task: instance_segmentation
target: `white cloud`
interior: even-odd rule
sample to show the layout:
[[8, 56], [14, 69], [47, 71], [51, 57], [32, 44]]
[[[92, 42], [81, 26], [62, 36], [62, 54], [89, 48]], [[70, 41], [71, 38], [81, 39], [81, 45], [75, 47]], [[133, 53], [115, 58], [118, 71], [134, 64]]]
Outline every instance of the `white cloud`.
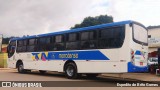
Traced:
[[160, 17], [159, 19], [160, 13], [160, 9], [159, 4], [160, 6], [160, 0], [110, 0], [109, 7], [110, 8], [109, 13], [113, 15], [115, 21], [130, 20], [134, 20], [142, 23], [146, 26], [153, 25], [159, 25]]
[[159, 20], [160, 22], [160, 9], [159, 4], [160, 6], [160, 0], [0, 0], [0, 34], [2, 34], [5, 36], [14, 36], [31, 35], [45, 33], [59, 31], [68, 29], [76, 24], [81, 22], [85, 17], [90, 16], [95, 16], [99, 15], [104, 14], [112, 15], [114, 17], [114, 21], [133, 20], [138, 21], [147, 26], [152, 25], [160, 25]]
[[[102, 6], [98, 5], [100, 4], [104, 1], [102, 0], [11, 0], [1, 0], [0, 3], [1, 8], [0, 9], [1, 13], [0, 14], [0, 32], [4, 34], [4, 36], [14, 36], [31, 35], [45, 33], [68, 29], [72, 26], [74, 26], [74, 24], [79, 23], [87, 16], [93, 16], [106, 13], [103, 11], [99, 10], [99, 12], [97, 12], [98, 10], [96, 9]], [[97, 8], [96, 8], [93, 6], [97, 6]]]

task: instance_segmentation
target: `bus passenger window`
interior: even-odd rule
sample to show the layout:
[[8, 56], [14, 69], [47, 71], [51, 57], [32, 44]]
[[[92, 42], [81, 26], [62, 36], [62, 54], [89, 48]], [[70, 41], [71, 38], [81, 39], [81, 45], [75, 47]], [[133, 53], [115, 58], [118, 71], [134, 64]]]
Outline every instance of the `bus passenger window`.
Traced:
[[89, 38], [89, 32], [82, 32], [81, 35], [81, 40], [88, 40]]
[[66, 49], [65, 48], [64, 43], [64, 35], [57, 35], [59, 36], [55, 36], [53, 39], [55, 40], [53, 40], [54, 42], [54, 46], [53, 50], [57, 51], [62, 50]]
[[33, 52], [37, 51], [37, 39], [29, 39], [29, 41], [27, 47], [27, 51], [29, 52]]
[[27, 40], [21, 40], [17, 41], [17, 52], [26, 52], [26, 50]]
[[55, 41], [56, 43], [63, 42], [63, 36], [61, 35], [57, 35], [59, 36], [55, 36]]
[[66, 47], [67, 50], [78, 50], [79, 48], [79, 33], [69, 33], [71, 34], [67, 34], [67, 38]]
[[97, 37], [96, 33], [97, 35], [96, 30], [92, 31], [84, 32], [81, 33], [81, 48], [84, 49], [93, 49], [97, 48], [97, 39], [96, 35]]
[[121, 26], [117, 27], [113, 27], [100, 30], [99, 34], [99, 38], [98, 43], [99, 48], [118, 48], [122, 46], [124, 39], [125, 31], [124, 33], [124, 28]]

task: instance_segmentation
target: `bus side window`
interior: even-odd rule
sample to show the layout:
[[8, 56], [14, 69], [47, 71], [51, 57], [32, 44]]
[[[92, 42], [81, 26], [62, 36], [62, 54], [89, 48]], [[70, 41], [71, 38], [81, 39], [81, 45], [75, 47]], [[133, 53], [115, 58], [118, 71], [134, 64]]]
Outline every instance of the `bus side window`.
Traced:
[[124, 33], [125, 33], [123, 28], [122, 27], [122, 26], [118, 27], [105, 28], [101, 30], [100, 30], [99, 34], [99, 38], [98, 43], [99, 48], [120, 48], [122, 46], [124, 38]]
[[27, 47], [27, 52], [33, 52], [37, 51], [37, 39], [33, 38], [35, 39], [29, 39]]
[[46, 51], [52, 51], [53, 50], [53, 46], [52, 37], [47, 37], [46, 40]]
[[38, 39], [38, 43], [39, 47], [38, 45], [38, 50], [36, 51], [51, 51], [52, 49], [51, 41], [51, 37], [42, 37]]
[[38, 50], [39, 51], [45, 51], [46, 49], [45, 45], [46, 47], [46, 38], [44, 37], [42, 37], [38, 39], [38, 45], [39, 43]]
[[94, 31], [90, 31], [84, 32], [81, 33], [81, 48], [84, 49], [93, 49], [97, 48], [97, 34], [95, 29]]
[[67, 37], [66, 48], [68, 50], [78, 50], [79, 48], [79, 33], [69, 33], [68, 35], [67, 33]]
[[88, 49], [89, 47], [89, 32], [82, 32], [81, 35], [81, 48], [84, 49]]
[[27, 40], [21, 40], [17, 41], [17, 52], [26, 52], [26, 50]]
[[55, 35], [53, 42], [54, 40], [54, 49], [55, 51], [64, 50], [65, 49], [64, 42], [64, 35], [57, 35], [56, 37]]

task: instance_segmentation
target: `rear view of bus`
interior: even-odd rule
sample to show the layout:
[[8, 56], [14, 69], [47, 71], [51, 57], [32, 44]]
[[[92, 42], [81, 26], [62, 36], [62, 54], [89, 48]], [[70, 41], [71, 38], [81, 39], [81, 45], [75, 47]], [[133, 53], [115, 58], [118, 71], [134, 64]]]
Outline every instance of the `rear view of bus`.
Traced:
[[147, 39], [148, 34], [147, 29], [141, 24], [136, 22], [132, 22], [134, 23], [130, 24], [130, 26], [132, 30], [132, 34], [131, 36], [133, 41], [130, 44], [131, 58], [131, 62], [128, 62], [128, 72], [147, 72], [148, 70], [147, 64], [148, 54], [148, 37]]

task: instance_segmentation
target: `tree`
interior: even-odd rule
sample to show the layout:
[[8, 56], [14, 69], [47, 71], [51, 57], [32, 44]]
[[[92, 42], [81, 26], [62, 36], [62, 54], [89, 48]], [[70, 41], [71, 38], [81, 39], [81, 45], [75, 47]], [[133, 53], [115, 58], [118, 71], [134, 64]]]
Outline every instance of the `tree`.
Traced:
[[91, 17], [91, 16], [84, 18], [84, 19], [81, 24], [77, 24], [73, 27], [71, 27], [71, 29], [85, 27], [92, 26], [102, 24], [109, 23], [113, 22], [113, 17], [112, 16], [104, 15], [99, 15], [101, 16]]

